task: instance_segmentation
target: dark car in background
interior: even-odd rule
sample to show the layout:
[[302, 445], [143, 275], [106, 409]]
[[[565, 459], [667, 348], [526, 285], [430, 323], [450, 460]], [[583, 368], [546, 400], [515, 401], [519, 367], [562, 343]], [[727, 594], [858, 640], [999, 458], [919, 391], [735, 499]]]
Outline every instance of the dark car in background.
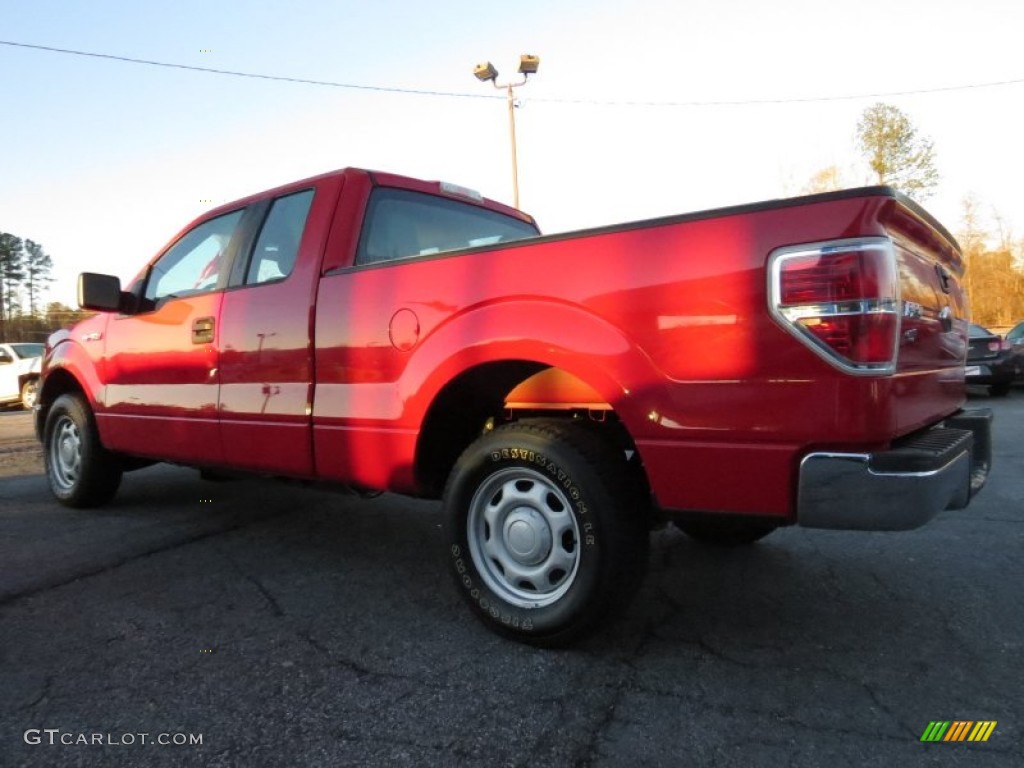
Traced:
[[1024, 321], [1018, 323], [1006, 334], [1005, 339], [1011, 346], [1010, 353], [1016, 363], [1017, 367], [1016, 382], [1024, 382]]
[[1022, 373], [1020, 359], [1013, 354], [1014, 348], [1011, 342], [979, 325], [971, 323], [969, 330], [969, 346], [966, 363], [965, 378], [967, 384], [987, 386], [992, 396], [1005, 396], [1016, 378]]

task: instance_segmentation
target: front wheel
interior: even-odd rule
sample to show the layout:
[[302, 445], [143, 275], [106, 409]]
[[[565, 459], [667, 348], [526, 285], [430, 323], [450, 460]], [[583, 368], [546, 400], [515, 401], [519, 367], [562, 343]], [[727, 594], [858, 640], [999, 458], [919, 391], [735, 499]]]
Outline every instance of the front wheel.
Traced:
[[556, 420], [510, 423], [480, 438], [461, 456], [451, 474], [445, 493], [445, 538], [451, 571], [464, 599], [489, 628], [514, 639], [541, 646], [564, 646], [594, 628], [602, 619], [625, 606], [641, 582], [647, 563], [649, 516], [639, 483], [632, 482], [622, 453], [606, 445], [600, 436]]
[[66, 394], [59, 397], [50, 408], [44, 428], [44, 456], [46, 472], [53, 494], [63, 505], [79, 508], [99, 506], [110, 500], [116, 492], [122, 478], [122, 467], [117, 459], [104, 449], [100, 441], [92, 412], [81, 396], [76, 394]]
[[1008, 395], [1011, 388], [1009, 384], [1001, 384], [999, 385], [991, 385], [989, 388], [989, 393], [991, 397], [1004, 397]]
[[21, 388], [20, 394], [22, 407], [27, 410], [32, 410], [37, 400], [39, 385], [39, 380], [34, 378], [25, 381]]

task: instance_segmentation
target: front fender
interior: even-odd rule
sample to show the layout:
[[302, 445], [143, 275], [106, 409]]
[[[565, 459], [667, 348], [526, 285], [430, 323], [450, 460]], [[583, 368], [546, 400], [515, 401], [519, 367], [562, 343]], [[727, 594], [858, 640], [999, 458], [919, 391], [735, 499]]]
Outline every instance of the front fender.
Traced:
[[89, 319], [68, 331], [60, 331], [51, 337], [47, 354], [41, 365], [42, 382], [36, 408], [36, 424], [37, 434], [41, 434], [50, 405], [61, 395], [71, 391], [79, 391], [83, 393], [94, 413], [102, 409], [104, 400], [104, 383], [100, 366], [102, 358], [99, 349], [93, 356], [81, 341], [83, 336], [98, 333], [102, 339], [102, 331], [95, 328], [105, 329], [106, 316]]

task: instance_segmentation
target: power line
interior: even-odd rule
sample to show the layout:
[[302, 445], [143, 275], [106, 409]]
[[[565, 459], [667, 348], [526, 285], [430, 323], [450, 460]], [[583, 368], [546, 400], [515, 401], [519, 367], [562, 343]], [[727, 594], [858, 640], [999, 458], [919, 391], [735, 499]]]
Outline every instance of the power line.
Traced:
[[797, 97], [735, 100], [669, 101], [611, 101], [557, 98], [534, 98], [530, 101], [566, 104], [580, 104], [604, 106], [657, 107], [696, 107], [769, 105], [848, 101], [930, 94], [1007, 86], [1024, 84], [1024, 78], [910, 90], [828, 96]]
[[[640, 101], [604, 100], [533, 97], [532, 102], [541, 103], [597, 106], [674, 108], [691, 107], [748, 106], [847, 101], [942, 93], [1019, 85], [1024, 84], [1024, 77], [1002, 80], [919, 89], [844, 95], [734, 100]], [[491, 99], [504, 97], [483, 93], [453, 92], [357, 84], [228, 70], [99, 53], [17, 42], [0, 40], [0, 45], [138, 64], [246, 78], [376, 92], [456, 98]]]
[[243, 72], [144, 59], [31, 44], [0, 40], [0, 45], [39, 50], [50, 52], [111, 60], [122, 62], [240, 77], [303, 84], [369, 91], [419, 95], [467, 98], [482, 98], [493, 99], [502, 97], [489, 94], [461, 93], [365, 85], [282, 76]]

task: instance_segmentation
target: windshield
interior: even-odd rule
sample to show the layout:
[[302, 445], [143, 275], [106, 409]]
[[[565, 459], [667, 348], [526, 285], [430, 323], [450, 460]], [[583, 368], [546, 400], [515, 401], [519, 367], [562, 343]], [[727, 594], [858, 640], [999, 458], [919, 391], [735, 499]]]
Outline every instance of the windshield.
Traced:
[[44, 344], [38, 343], [17, 343], [10, 345], [18, 358], [25, 358], [42, 357], [45, 350]]

